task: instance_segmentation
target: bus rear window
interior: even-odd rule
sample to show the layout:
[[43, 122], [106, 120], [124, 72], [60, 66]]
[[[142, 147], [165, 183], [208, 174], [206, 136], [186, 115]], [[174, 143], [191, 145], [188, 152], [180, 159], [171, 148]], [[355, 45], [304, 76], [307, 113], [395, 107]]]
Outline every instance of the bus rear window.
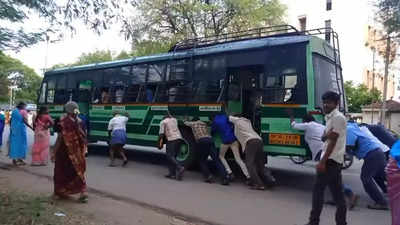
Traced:
[[[313, 54], [313, 65], [315, 82], [314, 87], [315, 85], [315, 107], [321, 109], [322, 109], [322, 96], [325, 92], [329, 91], [333, 91], [337, 93], [343, 93], [341, 69], [337, 66], [337, 76], [334, 63], [324, 57], [317, 54]], [[342, 112], [344, 108], [344, 96], [342, 94], [340, 108]]]

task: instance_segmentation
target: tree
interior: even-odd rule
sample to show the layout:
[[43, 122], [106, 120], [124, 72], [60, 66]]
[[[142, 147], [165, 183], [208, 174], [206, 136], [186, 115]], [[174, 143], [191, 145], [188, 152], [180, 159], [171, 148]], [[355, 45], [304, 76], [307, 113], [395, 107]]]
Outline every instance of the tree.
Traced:
[[[79, 20], [83, 22], [92, 29], [98, 32], [108, 28], [113, 22], [118, 20], [124, 11], [122, 5], [126, 4], [128, 0], [123, 1], [113, 0], [70, 0], [66, 1], [48, 0], [0, 0], [0, 50], [18, 50], [23, 47], [25, 47], [46, 39], [48, 35], [53, 33], [61, 35], [61, 28], [66, 27], [74, 32], [74, 21]], [[48, 26], [34, 31], [26, 31], [22, 25], [26, 20], [34, 16], [38, 16], [46, 21]]]
[[169, 42], [182, 39], [214, 36], [218, 36], [226, 32], [245, 30], [262, 26], [274, 25], [283, 23], [283, 18], [285, 13], [286, 7], [277, 0], [209, 0], [188, 0], [184, 1], [178, 0], [137, 0], [137, 6], [138, 16], [129, 20], [124, 20], [124, 24], [123, 31], [127, 38], [134, 40], [150, 40], [165, 41]]
[[8, 95], [9, 85], [16, 86], [16, 100], [22, 100], [30, 102], [35, 102], [37, 98], [37, 91], [40, 87], [41, 82], [42, 78], [36, 74], [36, 73], [33, 69], [28, 67], [18, 60], [13, 58], [6, 55], [0, 51], [0, 101], [8, 101], [9, 96]]
[[371, 90], [368, 89], [364, 84], [354, 85], [353, 81], [345, 81], [344, 85], [348, 107], [349, 112], [354, 113], [360, 113], [361, 111], [362, 106], [368, 105], [375, 102], [381, 101], [382, 97], [381, 96], [381, 92], [375, 88]]
[[170, 49], [173, 44], [173, 42], [169, 41], [157, 41], [147, 40], [143, 40], [141, 41], [137, 41], [133, 44], [132, 49], [132, 53], [130, 54], [136, 57], [150, 55], [159, 53], [166, 52]]
[[392, 34], [393, 33], [399, 33], [400, 31], [400, 0], [379, 0], [377, 1], [378, 13], [378, 17], [379, 21], [383, 24], [388, 35]]

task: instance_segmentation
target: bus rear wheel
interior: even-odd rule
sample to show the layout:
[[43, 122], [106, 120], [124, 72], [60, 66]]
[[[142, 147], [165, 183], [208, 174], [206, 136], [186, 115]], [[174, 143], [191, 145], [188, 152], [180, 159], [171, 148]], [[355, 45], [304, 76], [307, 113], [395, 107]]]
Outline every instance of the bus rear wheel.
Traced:
[[197, 156], [196, 152], [195, 143], [196, 143], [194, 137], [190, 128], [189, 129], [185, 128], [181, 128], [180, 130], [183, 137], [183, 140], [181, 145], [180, 146], [180, 150], [176, 158], [185, 168], [190, 169], [194, 167], [196, 165], [197, 161]]

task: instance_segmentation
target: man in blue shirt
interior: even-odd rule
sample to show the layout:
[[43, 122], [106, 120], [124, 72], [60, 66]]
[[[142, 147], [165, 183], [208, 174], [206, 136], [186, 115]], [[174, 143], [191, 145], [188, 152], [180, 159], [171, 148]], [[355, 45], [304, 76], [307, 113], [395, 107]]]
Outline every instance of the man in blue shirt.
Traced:
[[[370, 125], [367, 124], [366, 126], [375, 137], [384, 144], [391, 148], [398, 139], [398, 138], [393, 135], [389, 130], [385, 128], [382, 124]], [[389, 158], [390, 151], [386, 151], [388, 152], [385, 152], [386, 158], [387, 161]]]
[[229, 122], [227, 115], [221, 112], [212, 119], [211, 134], [214, 135], [217, 133], [221, 136], [222, 142], [220, 148], [220, 152], [219, 157], [225, 168], [227, 173], [230, 180], [233, 180], [233, 174], [231, 169], [225, 158], [226, 151], [230, 148], [232, 151], [236, 162], [237, 162], [246, 178], [246, 182], [250, 184], [250, 178], [249, 173], [246, 166], [242, 160], [240, 156], [239, 147], [240, 146], [234, 134], [233, 124]]
[[362, 167], [361, 176], [361, 180], [363, 184], [364, 188], [367, 193], [376, 203], [372, 205], [368, 205], [368, 208], [372, 209], [383, 210], [388, 210], [388, 205], [387, 201], [379, 190], [377, 184], [383, 192], [387, 193], [385, 182], [385, 169], [386, 163], [385, 156], [379, 145], [375, 142], [370, 139], [364, 132], [362, 132], [357, 124], [349, 121], [347, 127], [347, 138], [346, 142], [347, 150], [349, 151], [359, 159], [363, 159], [364, 163]]

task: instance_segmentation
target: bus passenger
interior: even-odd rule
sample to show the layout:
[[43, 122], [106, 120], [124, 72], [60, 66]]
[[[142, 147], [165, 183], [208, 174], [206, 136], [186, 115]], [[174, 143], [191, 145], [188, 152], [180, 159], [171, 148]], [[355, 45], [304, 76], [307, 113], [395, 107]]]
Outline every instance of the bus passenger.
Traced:
[[107, 88], [103, 88], [101, 94], [101, 103], [109, 103], [109, 95], [108, 90]]
[[164, 136], [167, 140], [166, 145], [166, 157], [167, 155], [169, 173], [164, 177], [172, 179], [182, 180], [184, 171], [184, 167], [175, 159], [180, 149], [180, 146], [182, 142], [182, 136], [179, 130], [177, 120], [173, 117], [168, 113], [160, 123], [160, 129], [159, 131], [160, 139], [164, 139]]
[[116, 90], [115, 95], [115, 102], [118, 103], [122, 103], [124, 94], [124, 90], [123, 87], [120, 87]]
[[341, 172], [344, 159], [344, 155], [346, 151], [346, 119], [342, 113], [337, 109], [340, 102], [340, 95], [334, 92], [329, 91], [322, 96], [323, 104], [323, 110], [325, 114], [326, 124], [326, 128], [322, 137], [322, 141], [324, 141], [322, 156], [322, 158], [316, 167], [317, 172], [316, 179], [313, 190], [312, 203], [312, 208], [307, 225], [319, 225], [320, 219], [320, 215], [322, 211], [324, 200], [324, 191], [328, 185], [336, 204], [336, 225], [347, 225], [346, 218], [347, 209], [343, 189], [342, 176]]
[[126, 143], [127, 138], [126, 131], [126, 125], [130, 117], [128, 112], [125, 113], [125, 116], [121, 115], [122, 114], [118, 111], [114, 111], [113, 114], [114, 117], [109, 121], [108, 128], [108, 134], [110, 138], [110, 162], [109, 166], [111, 167], [115, 167], [114, 160], [114, 156], [115, 152], [119, 152], [123, 159], [123, 163], [122, 166], [126, 166], [128, 162], [126, 155], [125, 155], [123, 147]]
[[243, 173], [246, 177], [246, 183], [249, 184], [250, 182], [250, 177], [247, 169], [245, 164], [242, 160], [240, 156], [239, 147], [239, 143], [234, 135], [233, 124], [229, 122], [227, 115], [223, 113], [216, 115], [212, 121], [211, 134], [214, 135], [217, 133], [221, 136], [222, 142], [220, 146], [220, 150], [219, 157], [224, 166], [230, 180], [233, 180], [233, 174], [231, 169], [225, 158], [226, 151], [230, 148], [234, 156], [236, 162], [240, 167]]
[[222, 180], [222, 185], [228, 185], [229, 183], [225, 169], [220, 160], [213, 140], [208, 130], [207, 124], [199, 119], [199, 117], [194, 117], [191, 122], [187, 121], [183, 123], [191, 128], [197, 144], [198, 153], [200, 154], [199, 161], [202, 172], [205, 180], [204, 181], [208, 183], [213, 183], [213, 178], [208, 167], [207, 159], [210, 155], [216, 166], [221, 176]]
[[[234, 124], [234, 131], [235, 135], [239, 141], [246, 155], [246, 165], [248, 170], [250, 174], [251, 183], [250, 188], [256, 190], [265, 190], [265, 183], [271, 184], [275, 183], [275, 179], [272, 176], [267, 168], [265, 168], [265, 163], [266, 157], [263, 150], [263, 144], [262, 139], [254, 130], [252, 126], [251, 121], [244, 117], [238, 116], [229, 116], [229, 121]], [[264, 172], [267, 171], [267, 173]]]

